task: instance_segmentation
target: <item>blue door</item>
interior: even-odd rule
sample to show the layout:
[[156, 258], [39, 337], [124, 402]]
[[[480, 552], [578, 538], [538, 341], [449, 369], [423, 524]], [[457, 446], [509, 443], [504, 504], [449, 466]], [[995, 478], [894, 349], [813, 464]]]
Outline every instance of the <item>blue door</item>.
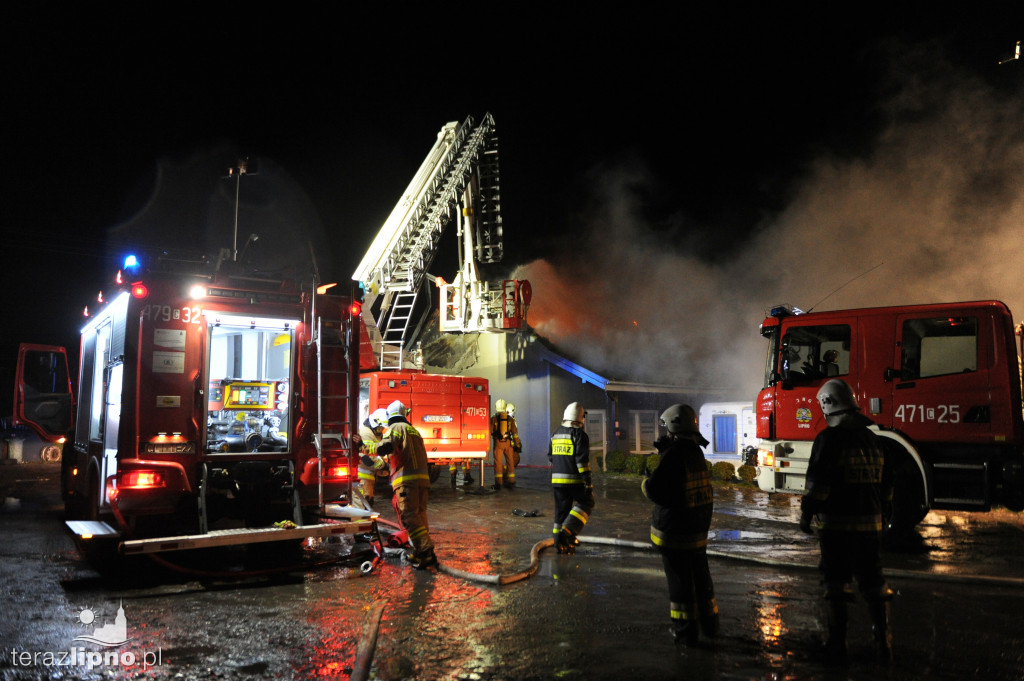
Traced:
[[713, 415], [713, 430], [714, 434], [713, 451], [717, 453], [722, 452], [737, 453], [737, 417], [733, 414]]

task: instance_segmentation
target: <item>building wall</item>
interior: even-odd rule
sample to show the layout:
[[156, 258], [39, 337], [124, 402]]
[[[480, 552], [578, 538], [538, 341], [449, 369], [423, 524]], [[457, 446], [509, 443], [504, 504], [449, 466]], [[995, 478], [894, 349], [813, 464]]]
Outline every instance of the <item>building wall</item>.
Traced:
[[[428, 371], [483, 377], [489, 381], [491, 414], [497, 399], [503, 399], [516, 405], [516, 418], [523, 445], [521, 465], [548, 466], [547, 449], [550, 435], [561, 421], [565, 406], [574, 401], [581, 402], [587, 411], [604, 410], [606, 421], [607, 451], [629, 451], [635, 444], [634, 423], [630, 416], [633, 411], [655, 411], [655, 432], [660, 433], [656, 418], [671, 404], [679, 402], [688, 403], [696, 410], [709, 397], [696, 392], [682, 393], [678, 392], [623, 390], [608, 392], [544, 358], [553, 356], [528, 329], [524, 332], [462, 335], [443, 334], [442, 351], [430, 354], [450, 366], [426, 366]], [[625, 431], [626, 439], [620, 441], [616, 435], [616, 426]], [[642, 445], [653, 450], [653, 445], [645, 435]]]
[[516, 405], [516, 419], [523, 445], [521, 465], [548, 466], [547, 451], [550, 435], [560, 422], [565, 406], [574, 401], [580, 401], [586, 409], [609, 409], [603, 389], [583, 382], [576, 376], [544, 360], [536, 341], [531, 341], [532, 334], [518, 332], [506, 334], [478, 334], [476, 350], [476, 363], [461, 373], [487, 378], [489, 382], [492, 414], [497, 399], [503, 399]]

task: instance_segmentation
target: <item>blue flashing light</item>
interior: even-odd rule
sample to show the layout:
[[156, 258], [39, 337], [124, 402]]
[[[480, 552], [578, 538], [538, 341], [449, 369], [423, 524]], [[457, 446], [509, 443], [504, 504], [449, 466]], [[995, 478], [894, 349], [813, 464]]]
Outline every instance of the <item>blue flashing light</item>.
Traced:
[[781, 304], [772, 307], [766, 312], [766, 317], [774, 317], [779, 318], [787, 316], [804, 314], [802, 310], [791, 305], [787, 304]]

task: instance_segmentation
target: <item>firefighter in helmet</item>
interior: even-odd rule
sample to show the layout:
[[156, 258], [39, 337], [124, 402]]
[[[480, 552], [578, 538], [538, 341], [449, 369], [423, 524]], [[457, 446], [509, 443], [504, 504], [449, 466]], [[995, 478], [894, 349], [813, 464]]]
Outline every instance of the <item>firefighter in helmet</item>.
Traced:
[[361, 439], [360, 450], [360, 461], [358, 467], [358, 474], [362, 496], [368, 510], [374, 506], [374, 488], [377, 471], [381, 470], [386, 466], [386, 462], [377, 454], [377, 448], [387, 424], [387, 414], [385, 409], [377, 409], [369, 415], [360, 426], [359, 433]]
[[493, 458], [495, 473], [494, 489], [499, 490], [503, 487], [510, 489], [514, 488], [515, 482], [515, 469], [518, 457], [516, 447], [521, 450], [517, 427], [513, 416], [508, 413], [508, 403], [503, 399], [498, 399], [495, 404], [495, 413], [491, 418], [490, 425], [493, 447]]
[[565, 408], [560, 426], [553, 433], [549, 443], [548, 458], [552, 465], [552, 484], [555, 506], [553, 533], [558, 553], [573, 554], [579, 542], [577, 536], [585, 526], [595, 505], [595, 501], [589, 453], [589, 438], [584, 428], [585, 410], [578, 402], [572, 402]]
[[413, 549], [405, 555], [408, 561], [414, 568], [421, 569], [438, 564], [433, 543], [429, 533], [427, 512], [430, 484], [427, 455], [421, 434], [408, 422], [406, 406], [400, 401], [396, 400], [387, 407], [388, 427], [377, 449], [378, 453], [388, 455], [391, 473], [391, 484], [394, 491], [393, 504], [401, 526], [408, 534]]
[[709, 474], [702, 448], [709, 443], [699, 432], [697, 418], [691, 406], [675, 403], [661, 414], [661, 422], [668, 432], [667, 438], [659, 440], [660, 459], [658, 466], [642, 480], [642, 493], [655, 504], [650, 532], [651, 540], [661, 555], [669, 591], [671, 632], [676, 643], [697, 644], [701, 629], [707, 637], [715, 637], [719, 631], [719, 616], [706, 551], [713, 506], [713, 497]]
[[802, 498], [800, 527], [804, 532], [813, 533], [812, 520], [817, 517], [821, 560], [819, 566], [824, 578], [828, 617], [828, 638], [824, 649], [830, 661], [842, 663], [846, 660], [847, 603], [853, 600], [852, 580], [856, 578], [860, 592], [867, 603], [872, 623], [876, 650], [881, 662], [888, 663], [892, 658], [892, 644], [889, 623], [890, 602], [894, 594], [883, 578], [880, 555], [883, 510], [891, 497], [891, 470], [886, 461], [884, 441], [868, 428], [873, 422], [861, 413], [851, 386], [841, 379], [831, 379], [818, 390], [817, 399], [828, 427], [817, 435], [813, 443], [806, 476], [806, 495]]

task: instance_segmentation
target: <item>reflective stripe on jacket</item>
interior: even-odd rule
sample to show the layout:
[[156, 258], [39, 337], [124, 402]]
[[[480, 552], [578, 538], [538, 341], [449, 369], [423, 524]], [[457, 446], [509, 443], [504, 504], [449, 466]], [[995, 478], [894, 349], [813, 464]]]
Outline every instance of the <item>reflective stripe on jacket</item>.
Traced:
[[713, 511], [713, 493], [703, 452], [697, 443], [687, 438], [675, 438], [662, 453], [658, 466], [642, 483], [643, 494], [656, 504], [652, 514], [651, 542], [662, 549], [691, 550], [705, 547]]
[[403, 485], [430, 486], [427, 456], [423, 440], [417, 429], [404, 420], [396, 420], [390, 424], [381, 441], [379, 449], [388, 450], [391, 473], [390, 481], [393, 488]]
[[804, 512], [818, 514], [822, 530], [875, 533], [881, 532], [883, 506], [891, 493], [890, 468], [886, 466], [884, 448], [878, 436], [868, 428], [872, 421], [861, 414], [855, 414], [847, 421], [825, 429], [815, 437], [807, 470], [807, 491], [801, 503]]
[[564, 426], [560, 426], [553, 434], [549, 443], [548, 458], [552, 465], [552, 484], [560, 485], [571, 484], [582, 484], [590, 486], [592, 482], [589, 454], [589, 437], [583, 429]]

